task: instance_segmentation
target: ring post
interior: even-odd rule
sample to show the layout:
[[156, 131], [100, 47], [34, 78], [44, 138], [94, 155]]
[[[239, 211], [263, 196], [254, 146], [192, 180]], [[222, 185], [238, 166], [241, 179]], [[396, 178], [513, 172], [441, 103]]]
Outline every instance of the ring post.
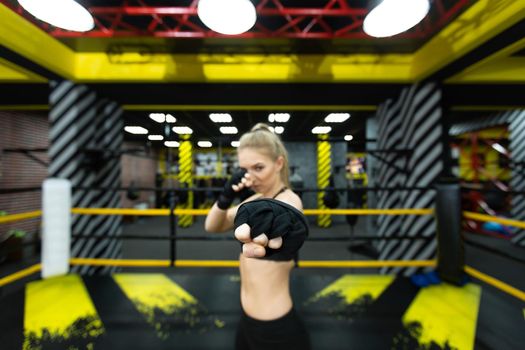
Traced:
[[438, 255], [437, 272], [442, 280], [458, 285], [461, 285], [464, 280], [464, 266], [465, 262], [464, 253], [464, 244], [461, 226], [461, 195], [459, 183], [455, 181], [441, 181], [436, 186], [437, 191], [435, 204], [436, 208]]
[[171, 190], [169, 195], [170, 209], [170, 246], [170, 265], [171, 267], [175, 266], [176, 254], [176, 231], [177, 219], [174, 213], [176, 206], [176, 198], [174, 190]]
[[53, 277], [51, 276], [67, 274], [69, 269], [71, 230], [71, 205], [72, 201], [71, 190], [71, 182], [65, 179], [51, 178], [43, 181], [42, 208], [42, 278]]

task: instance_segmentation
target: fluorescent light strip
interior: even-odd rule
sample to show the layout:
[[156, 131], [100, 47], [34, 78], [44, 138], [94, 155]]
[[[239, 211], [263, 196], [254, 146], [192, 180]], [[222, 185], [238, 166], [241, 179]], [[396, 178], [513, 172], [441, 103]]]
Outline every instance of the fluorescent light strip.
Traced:
[[175, 123], [177, 119], [170, 114], [158, 113], [150, 113], [149, 116], [151, 119], [158, 123], [165, 123], [163, 122], [171, 123]]
[[284, 131], [284, 127], [280, 126], [272, 127], [271, 125], [270, 128], [275, 134], [282, 134]]
[[170, 114], [166, 114], [166, 122], [169, 123], [174, 123], [176, 122], [176, 118], [172, 115]]
[[193, 132], [193, 131], [190, 127], [184, 126], [176, 126], [172, 128], [173, 131], [178, 134], [183, 134], [187, 135], [188, 134], [192, 134]]
[[353, 136], [351, 135], [345, 135], [344, 138], [345, 141], [349, 141], [353, 140]]
[[208, 141], [198, 141], [197, 143], [199, 147], [205, 148], [209, 148], [212, 147], [212, 142]]
[[288, 122], [290, 118], [290, 114], [288, 113], [270, 113], [268, 117], [268, 121], [272, 123], [276, 122], [280, 123], [284, 123]]
[[173, 148], [178, 147], [180, 146], [179, 142], [175, 141], [165, 141], [164, 144], [167, 147]]
[[148, 139], [152, 141], [160, 141], [164, 139], [165, 138], [161, 135], [148, 135]]
[[328, 133], [333, 129], [329, 126], [317, 126], [313, 128], [311, 132], [313, 133], [311, 134], [326, 134]]
[[348, 113], [331, 113], [323, 120], [327, 123], [341, 123], [345, 121], [350, 118], [350, 114]]
[[228, 123], [232, 122], [232, 118], [230, 114], [226, 113], [211, 113], [209, 116], [210, 119], [215, 123]]
[[149, 115], [150, 119], [151, 119], [158, 123], [164, 123], [166, 119], [166, 117], [164, 113], [150, 113]]
[[222, 126], [224, 127], [220, 127], [220, 129], [219, 129], [222, 134], [236, 134], [238, 133], [238, 129], [236, 127], [232, 126]]
[[239, 147], [240, 143], [239, 141], [232, 141], [231, 144], [231, 146], [236, 148]]
[[148, 134], [148, 130], [140, 126], [125, 126], [124, 130], [129, 133], [134, 134]]

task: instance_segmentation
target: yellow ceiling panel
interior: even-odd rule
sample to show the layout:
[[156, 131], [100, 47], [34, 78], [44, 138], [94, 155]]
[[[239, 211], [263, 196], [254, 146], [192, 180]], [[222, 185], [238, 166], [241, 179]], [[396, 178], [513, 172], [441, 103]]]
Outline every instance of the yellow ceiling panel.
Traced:
[[324, 82], [410, 82], [410, 65], [412, 55], [283, 55], [263, 55], [183, 54], [178, 55], [158, 54], [141, 55], [134, 53], [124, 53], [116, 55], [109, 55], [105, 53], [76, 53], [75, 70], [74, 75], [77, 81], [86, 82], [98, 81], [109, 82], [123, 81], [136, 82], [152, 81], [163, 82]]
[[521, 83], [525, 82], [525, 56], [513, 56], [511, 55], [525, 48], [525, 37], [515, 43], [480, 61], [447, 80], [446, 83]]
[[40, 76], [22, 68], [4, 59], [0, 58], [0, 82], [8, 83], [11, 82], [46, 82], [46, 79]]
[[0, 41], [1, 45], [14, 52], [63, 77], [71, 79], [73, 70], [74, 58], [74, 52], [63, 44], [40, 29], [2, 4], [0, 4]]
[[424, 79], [450, 63], [464, 55], [484, 42], [500, 33], [525, 18], [525, 0], [479, 0], [440, 32], [415, 54], [412, 72], [416, 81]]

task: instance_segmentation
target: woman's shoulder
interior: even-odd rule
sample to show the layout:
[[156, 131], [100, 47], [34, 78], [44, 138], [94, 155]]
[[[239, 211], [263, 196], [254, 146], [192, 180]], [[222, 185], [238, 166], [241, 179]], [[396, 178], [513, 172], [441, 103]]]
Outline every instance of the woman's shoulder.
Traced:
[[303, 211], [303, 206], [301, 198], [295, 193], [290, 189], [287, 189], [287, 190], [279, 194], [275, 199], [282, 201], [294, 207], [299, 210]]

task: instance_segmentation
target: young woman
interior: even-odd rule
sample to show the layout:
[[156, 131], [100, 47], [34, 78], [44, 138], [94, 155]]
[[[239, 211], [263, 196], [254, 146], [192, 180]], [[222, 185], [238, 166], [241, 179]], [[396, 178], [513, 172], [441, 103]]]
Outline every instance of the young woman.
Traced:
[[[242, 244], [242, 251], [240, 255], [241, 297], [242, 315], [236, 338], [236, 349], [310, 349], [308, 334], [294, 310], [289, 288], [290, 273], [294, 265], [293, 259], [309, 231], [302, 212], [302, 200], [289, 188], [287, 152], [280, 139], [264, 124], [258, 124], [241, 137], [238, 149], [238, 159], [240, 168], [227, 183], [217, 202], [213, 206], [205, 220], [205, 229], [209, 232], [222, 232], [235, 228], [235, 236]], [[230, 207], [236, 196], [245, 198], [240, 205]]]

